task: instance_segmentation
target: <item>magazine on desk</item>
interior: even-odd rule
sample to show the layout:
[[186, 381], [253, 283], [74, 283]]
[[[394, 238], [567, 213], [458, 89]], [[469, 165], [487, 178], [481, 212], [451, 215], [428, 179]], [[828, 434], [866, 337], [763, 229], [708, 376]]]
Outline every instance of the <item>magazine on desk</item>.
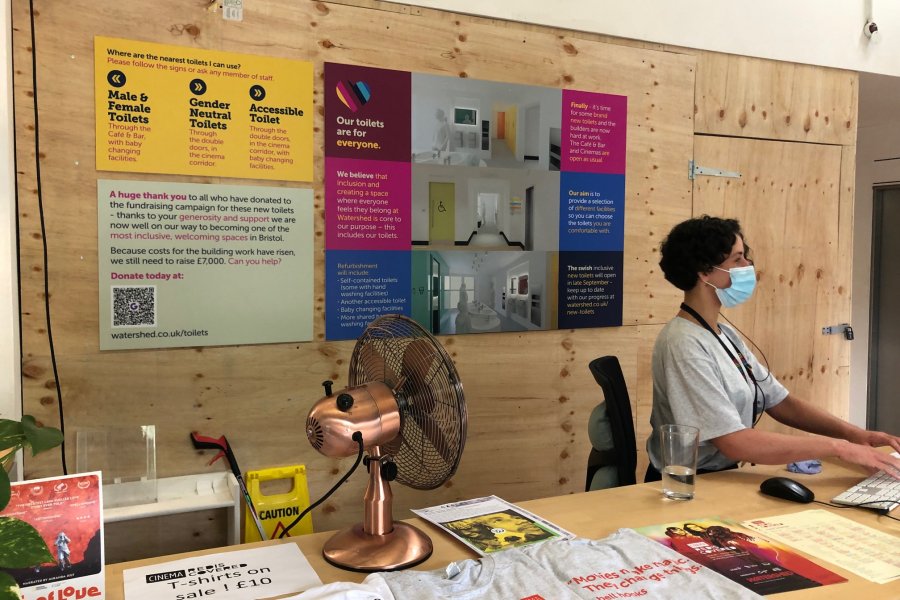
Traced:
[[25, 481], [11, 484], [11, 500], [0, 516], [17, 518], [32, 525], [44, 540], [55, 561], [27, 568], [5, 569], [18, 583], [24, 600], [75, 598], [102, 598], [104, 594], [104, 563], [101, 477], [99, 472]]
[[761, 595], [765, 595], [846, 582], [845, 578], [816, 564], [800, 555], [796, 551], [743, 527], [738, 523], [712, 517], [663, 524], [635, 529], [640, 533], [657, 541]]
[[494, 496], [488, 496], [421, 509], [411, 510], [418, 516], [433, 523], [481, 555], [485, 555], [502, 550], [523, 546], [551, 539], [569, 539], [575, 536], [571, 533], [522, 508]]

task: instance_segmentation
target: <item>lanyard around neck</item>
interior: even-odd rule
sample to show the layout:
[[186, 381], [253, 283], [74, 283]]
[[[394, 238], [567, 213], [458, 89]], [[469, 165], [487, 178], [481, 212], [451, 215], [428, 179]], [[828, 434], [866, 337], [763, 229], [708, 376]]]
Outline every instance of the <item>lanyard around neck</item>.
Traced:
[[758, 385], [752, 374], [752, 369], [744, 356], [734, 343], [729, 336], [725, 335], [739, 357], [740, 361], [734, 355], [721, 338], [705, 319], [696, 311], [685, 303], [682, 303], [680, 308], [692, 316], [705, 329], [710, 332], [719, 343], [728, 355], [742, 376], [754, 390], [753, 411], [752, 419], [751, 423], [755, 424], [757, 420], [758, 411], [756, 399], [757, 399]]

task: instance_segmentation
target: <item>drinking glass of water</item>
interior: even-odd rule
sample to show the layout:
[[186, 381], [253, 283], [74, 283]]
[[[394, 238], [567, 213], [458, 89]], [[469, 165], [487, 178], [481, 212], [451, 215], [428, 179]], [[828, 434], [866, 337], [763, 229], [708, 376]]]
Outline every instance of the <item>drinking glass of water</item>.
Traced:
[[663, 466], [662, 473], [662, 490], [667, 498], [677, 500], [688, 500], [694, 498], [694, 486], [699, 440], [699, 431], [696, 427], [674, 424], [664, 424], [659, 427]]

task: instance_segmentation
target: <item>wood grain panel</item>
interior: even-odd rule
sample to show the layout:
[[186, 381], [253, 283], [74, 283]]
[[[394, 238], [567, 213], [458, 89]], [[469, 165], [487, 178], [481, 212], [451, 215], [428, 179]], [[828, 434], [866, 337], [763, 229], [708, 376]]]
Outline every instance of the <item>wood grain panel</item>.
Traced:
[[[96, 172], [94, 165], [92, 36], [99, 35], [312, 61], [320, 83], [325, 61], [628, 95], [628, 115], [623, 328], [442, 337], [463, 378], [469, 409], [469, 438], [459, 472], [442, 489], [420, 493], [395, 485], [395, 515], [406, 518], [408, 508], [493, 493], [514, 501], [582, 490], [589, 444], [585, 424], [601, 393], [586, 367], [591, 359], [608, 353], [619, 356], [633, 402], [642, 478], [651, 398], [650, 357], [657, 332], [674, 312], [681, 295], [658, 274], [657, 244], [671, 227], [692, 214], [692, 191], [686, 173], [697, 131], [854, 144], [856, 89], [844, 73], [757, 61], [747, 73], [745, 59], [626, 41], [612, 42], [597, 36], [362, 0], [352, 3], [270, 0], [245, 3], [244, 22], [224, 22], [215, 3], [162, 0], [153, 3], [76, 0], [65, 3], [36, 0], [37, 89], [40, 112], [40, 161], [53, 335], [70, 443], [78, 427], [153, 423], [157, 425], [159, 475], [172, 476], [224, 468], [205, 464], [212, 456], [191, 449], [188, 431], [228, 435], [245, 470], [306, 462], [311, 498], [325, 492], [353, 462], [323, 458], [310, 448], [303, 431], [306, 412], [320, 394], [323, 379], [343, 385], [353, 342], [324, 342], [322, 90], [315, 87], [315, 234], [315, 343], [106, 352], [98, 352], [96, 180], [102, 178], [287, 186], [276, 182]], [[51, 424], [59, 423], [44, 304], [41, 227], [38, 208], [28, 1], [13, 0], [17, 151], [19, 181], [24, 410]], [[838, 350], [834, 339], [821, 339], [809, 353], [789, 346], [775, 350], [779, 376], [794, 377], [813, 392], [847, 379], [834, 376], [824, 353]], [[217, 540], [210, 530], [196, 531], [191, 516], [134, 524], [159, 554]], [[364, 477], [359, 473], [312, 515], [317, 530], [332, 529], [360, 519]], [[784, 155], [779, 186], [822, 173], [815, 190], [824, 191], [844, 166], [845, 186], [852, 186], [852, 164], [814, 159]], [[783, 253], [777, 259], [788, 277], [798, 258], [784, 233], [765, 226], [775, 213], [788, 220], [789, 211], [770, 201], [772, 213], [747, 222], [751, 244]], [[815, 232], [803, 222], [806, 213], [795, 207], [789, 221], [809, 232], [806, 242], [836, 243], [849, 218]], [[59, 473], [59, 458], [50, 454], [26, 461], [29, 477]], [[745, 317], [756, 335], [786, 343], [777, 327], [756, 322], [756, 313]], [[827, 315], [836, 301], [817, 289], [804, 305]], [[760, 117], [762, 106], [778, 107], [794, 124], [776, 124], [773, 117]], [[185, 533], [168, 545], [152, 533], [168, 527]], [[800, 369], [815, 352], [814, 365], [827, 364], [826, 374]], [[735, 109], [750, 106], [745, 125], [732, 123]], [[814, 262], [801, 253], [809, 285]], [[853, 195], [843, 192], [841, 208], [846, 212]], [[735, 88], [738, 75], [756, 84]], [[812, 201], [815, 196], [805, 192], [796, 202]], [[828, 400], [839, 407], [839, 389]], [[69, 465], [74, 464], [74, 447], [68, 446]], [[852, 125], [841, 130], [844, 114]], [[724, 202], [719, 210], [739, 210]]]
[[[586, 364], [602, 353], [620, 356], [635, 404], [649, 402], [649, 388], [639, 380], [653, 326], [670, 313], [676, 296], [657, 273], [655, 251], [658, 237], [690, 213], [690, 185], [684, 173], [692, 152], [694, 57], [682, 54], [611, 45], [553, 30], [518, 26], [434, 11], [392, 12], [392, 6], [368, 2], [367, 7], [286, 0], [271, 0], [245, 5], [243, 23], [224, 22], [214, 5], [165, 0], [155, 3], [76, 0], [68, 5], [38, 0], [36, 17], [41, 184], [48, 251], [53, 334], [70, 443], [77, 427], [154, 423], [157, 427], [159, 475], [172, 476], [224, 468], [206, 465], [211, 456], [191, 449], [188, 431], [228, 435], [244, 470], [301, 462], [307, 464], [311, 497], [322, 495], [353, 462], [322, 457], [310, 448], [303, 431], [307, 409], [322, 394], [320, 382], [328, 378], [343, 385], [353, 342], [323, 342], [324, 324], [321, 88], [315, 89], [315, 202], [316, 208], [315, 343], [98, 352], [96, 180], [102, 178], [242, 184], [287, 185], [273, 182], [98, 172], [93, 168], [93, 36], [100, 35], [313, 61], [318, 83], [326, 60], [429, 73], [624, 94], [629, 98], [628, 112], [625, 265], [625, 328], [477, 335], [442, 338], [461, 372], [469, 406], [469, 441], [458, 474], [441, 489], [426, 493], [394, 486], [396, 515], [408, 517], [407, 508], [495, 492], [513, 501], [582, 490], [588, 446], [586, 416], [601, 397]], [[18, 154], [19, 166], [25, 411], [50, 424], [58, 422], [43, 303], [42, 243], [36, 198], [34, 117], [25, 109], [33, 104], [27, 1], [14, 1]], [[316, 529], [332, 529], [360, 519], [364, 478], [360, 473], [313, 514]], [[27, 461], [28, 476], [59, 473], [58, 457], [51, 454]], [[169, 518], [166, 525], [192, 532], [190, 516]], [[133, 526], [149, 533], [162, 526], [154, 521]], [[68, 445], [68, 462], [74, 464], [74, 445]], [[155, 547], [158, 552], [172, 552], [178, 547]]]
[[695, 132], [721, 135], [851, 145], [856, 144], [858, 75], [853, 72], [740, 56], [698, 51]]
[[745, 305], [722, 312], [754, 341], [768, 359], [773, 374], [793, 392], [836, 414], [846, 415], [849, 380], [846, 366], [848, 343], [840, 336], [822, 336], [821, 327], [842, 322], [848, 317], [850, 254], [840, 249], [842, 148], [838, 146], [699, 136], [695, 139], [695, 158], [700, 164], [741, 172], [742, 178], [697, 177], [694, 183], [694, 212], [739, 218], [756, 264], [759, 284], [753, 299]]

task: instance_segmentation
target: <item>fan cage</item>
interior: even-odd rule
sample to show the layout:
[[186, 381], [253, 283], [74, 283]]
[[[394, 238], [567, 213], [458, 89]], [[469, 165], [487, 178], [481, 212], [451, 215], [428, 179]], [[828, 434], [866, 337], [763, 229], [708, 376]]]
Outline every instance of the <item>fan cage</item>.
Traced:
[[410, 487], [425, 490], [438, 488], [456, 472], [465, 442], [467, 418], [462, 385], [452, 360], [435, 338], [415, 321], [402, 315], [387, 315], [372, 321], [357, 342], [350, 361], [348, 384], [354, 386], [376, 381], [383, 382], [393, 390], [400, 406], [401, 416], [400, 432], [396, 438], [382, 447], [382, 451], [394, 461], [398, 468], [397, 481]]

